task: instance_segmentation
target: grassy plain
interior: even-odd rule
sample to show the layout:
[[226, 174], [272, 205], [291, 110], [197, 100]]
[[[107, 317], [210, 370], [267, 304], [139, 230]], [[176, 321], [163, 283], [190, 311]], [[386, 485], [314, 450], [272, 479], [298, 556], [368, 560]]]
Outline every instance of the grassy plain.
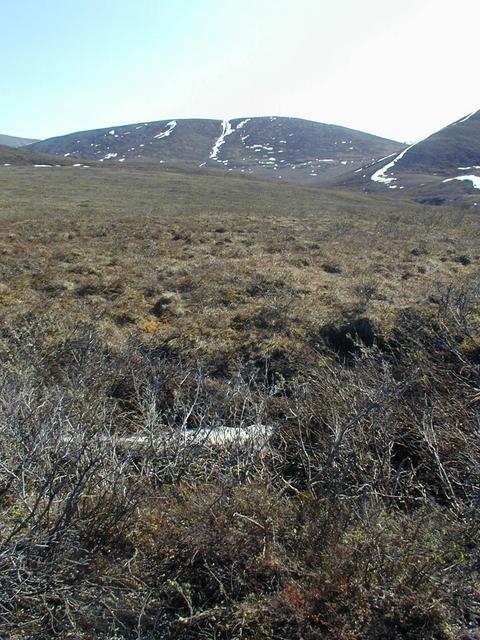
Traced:
[[480, 228], [478, 216], [459, 211], [402, 204], [353, 195], [236, 178], [143, 170], [87, 169], [15, 169], [0, 172], [0, 250], [2, 254], [1, 313], [12, 317], [55, 310], [77, 321], [95, 318], [109, 343], [120, 341], [134, 328], [182, 343], [182, 348], [220, 351], [230, 354], [243, 347], [266, 346], [266, 342], [303, 340], [325, 324], [363, 314], [390, 330], [396, 310], [423, 303], [441, 287], [478, 274]]
[[[0, 168], [0, 452], [0, 633], [9, 638], [174, 638], [435, 639], [474, 638], [480, 627], [480, 599], [478, 587], [480, 365], [479, 264], [480, 218], [469, 212], [233, 177], [147, 168], [5, 168]], [[241, 430], [252, 425], [266, 425], [270, 438], [263, 442], [233, 440], [219, 448], [201, 435], [191, 445], [183, 435], [226, 427]], [[126, 446], [126, 436], [144, 437], [141, 446]]]

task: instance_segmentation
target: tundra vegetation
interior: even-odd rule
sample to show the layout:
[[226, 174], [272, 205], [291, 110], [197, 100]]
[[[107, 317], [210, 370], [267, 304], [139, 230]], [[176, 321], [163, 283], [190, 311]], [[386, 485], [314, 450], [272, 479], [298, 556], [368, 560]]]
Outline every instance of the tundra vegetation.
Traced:
[[473, 640], [479, 633], [480, 344], [479, 217], [464, 210], [430, 208], [375, 198], [180, 170], [88, 168], [3, 168], [0, 172], [0, 636], [17, 640], [57, 638], [99, 639], [212, 638], [336, 640], [387, 639]]

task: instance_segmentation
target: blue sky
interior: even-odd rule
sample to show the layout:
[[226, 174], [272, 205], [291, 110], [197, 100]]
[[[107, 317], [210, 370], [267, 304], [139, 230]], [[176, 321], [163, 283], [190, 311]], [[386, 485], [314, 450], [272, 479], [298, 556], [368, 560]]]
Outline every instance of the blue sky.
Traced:
[[480, 84], [478, 80], [478, 25], [480, 21], [480, 0], [403, 0], [396, 2], [377, 0], [19, 0], [0, 0], [0, 58], [3, 62], [0, 77], [0, 133], [43, 138], [73, 131], [140, 121], [188, 117], [229, 118], [239, 116], [266, 115], [294, 116], [339, 124], [406, 141], [417, 140], [480, 106]]

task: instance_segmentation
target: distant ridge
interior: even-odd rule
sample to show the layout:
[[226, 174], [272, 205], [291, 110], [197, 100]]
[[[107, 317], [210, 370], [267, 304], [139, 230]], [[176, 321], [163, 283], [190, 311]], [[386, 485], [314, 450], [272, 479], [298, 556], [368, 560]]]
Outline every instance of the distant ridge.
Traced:
[[14, 148], [18, 148], [35, 142], [38, 140], [27, 138], [17, 137], [8, 135], [0, 134], [0, 145], [8, 146]]
[[266, 117], [238, 118], [230, 120], [186, 119], [145, 122], [74, 133], [49, 139], [30, 145], [33, 150], [79, 160], [95, 160], [106, 163], [145, 162], [158, 164], [171, 163], [191, 164], [198, 167], [215, 168], [258, 176], [316, 185], [329, 178], [391, 153], [398, 152], [405, 147], [401, 143], [343, 127], [300, 119], [270, 116]]
[[27, 148], [15, 148], [3, 145], [0, 145], [0, 168], [3, 166], [52, 166], [59, 165], [64, 166], [73, 165], [72, 161], [64, 158], [60, 158], [46, 154], [33, 151]]

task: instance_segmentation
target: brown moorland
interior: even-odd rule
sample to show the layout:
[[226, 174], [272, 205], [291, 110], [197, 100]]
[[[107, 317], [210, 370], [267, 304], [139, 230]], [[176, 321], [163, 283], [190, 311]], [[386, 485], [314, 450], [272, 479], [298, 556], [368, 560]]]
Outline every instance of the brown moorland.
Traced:
[[[480, 373], [479, 253], [480, 218], [471, 212], [242, 178], [145, 167], [35, 168], [0, 168], [0, 451], [0, 633], [9, 638], [179, 638], [432, 639], [474, 638], [480, 626], [478, 581]], [[222, 443], [211, 435], [229, 431]]]

